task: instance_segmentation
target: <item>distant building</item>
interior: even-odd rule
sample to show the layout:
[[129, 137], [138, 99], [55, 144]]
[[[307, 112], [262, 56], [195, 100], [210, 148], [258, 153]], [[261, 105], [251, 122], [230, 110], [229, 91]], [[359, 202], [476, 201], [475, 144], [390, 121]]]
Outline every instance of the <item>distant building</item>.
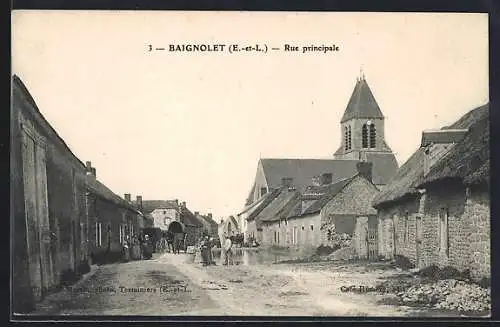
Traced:
[[186, 245], [189, 246], [195, 245], [199, 240], [203, 234], [203, 224], [186, 206], [186, 202], [180, 202], [177, 200], [144, 200], [143, 203], [144, 212], [152, 218], [154, 227], [161, 229], [164, 234], [168, 231], [175, 231], [179, 230], [186, 233]]
[[399, 170], [394, 180], [384, 188], [374, 200], [373, 204], [379, 211], [379, 254], [386, 258], [393, 258], [397, 255], [404, 256], [420, 268], [435, 264], [439, 266], [451, 266], [459, 270], [469, 270], [473, 278], [490, 277], [490, 234], [489, 155], [489, 113], [488, 104], [469, 112], [452, 125], [437, 131], [423, 131], [421, 146]]
[[212, 237], [217, 237], [218, 232], [218, 224], [212, 219], [212, 215], [211, 213], [205, 214], [207, 215], [202, 215], [198, 212], [194, 212], [195, 217], [203, 224], [203, 232], [207, 234]]

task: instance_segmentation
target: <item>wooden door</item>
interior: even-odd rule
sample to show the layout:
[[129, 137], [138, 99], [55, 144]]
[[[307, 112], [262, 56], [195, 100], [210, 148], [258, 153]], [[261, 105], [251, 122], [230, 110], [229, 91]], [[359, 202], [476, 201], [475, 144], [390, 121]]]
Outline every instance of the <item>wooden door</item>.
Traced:
[[377, 228], [375, 227], [376, 228], [369, 227], [368, 230], [368, 259], [371, 260], [377, 260], [378, 258], [378, 245], [377, 232]]
[[52, 236], [52, 231], [55, 226], [51, 226], [48, 211], [48, 202], [46, 168], [46, 164], [45, 149], [41, 146], [37, 144], [35, 152], [36, 163], [37, 207], [37, 217], [40, 228], [40, 248], [43, 282], [43, 289], [49, 289], [56, 284], [55, 275], [55, 259], [52, 252], [55, 240]]
[[22, 151], [23, 172], [25, 219], [27, 234], [26, 240], [28, 252], [28, 265], [31, 287], [33, 292], [34, 300], [39, 301], [42, 297], [42, 277], [40, 253], [39, 228], [37, 219], [36, 192], [35, 157], [35, 141], [23, 132]]
[[416, 251], [416, 265], [417, 267], [421, 267], [421, 254], [422, 234], [422, 221], [421, 216], [417, 216], [416, 219], [415, 241]]

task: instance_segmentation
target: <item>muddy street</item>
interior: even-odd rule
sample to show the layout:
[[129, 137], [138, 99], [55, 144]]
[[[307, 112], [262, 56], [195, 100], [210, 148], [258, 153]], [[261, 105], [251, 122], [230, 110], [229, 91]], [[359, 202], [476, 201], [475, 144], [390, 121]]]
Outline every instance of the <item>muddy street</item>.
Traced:
[[37, 315], [149, 315], [170, 316], [174, 315], [229, 316], [382, 316], [390, 317], [403, 316], [438, 316], [444, 314], [424, 309], [419, 309], [388, 303], [390, 295], [383, 292], [353, 292], [348, 289], [373, 287], [379, 282], [401, 273], [384, 263], [353, 263], [325, 262], [276, 264], [272, 261], [250, 264], [240, 261], [230, 266], [217, 265], [205, 267], [193, 260], [194, 255], [182, 253], [178, 255], [165, 253], [157, 255], [151, 260], [96, 266], [89, 276], [70, 288], [51, 295], [38, 306]]

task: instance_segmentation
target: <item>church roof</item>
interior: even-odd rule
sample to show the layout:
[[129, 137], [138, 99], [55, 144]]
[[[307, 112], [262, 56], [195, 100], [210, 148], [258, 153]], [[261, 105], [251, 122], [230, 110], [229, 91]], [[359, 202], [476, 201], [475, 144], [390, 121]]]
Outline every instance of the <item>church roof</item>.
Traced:
[[316, 159], [289, 159], [267, 158], [261, 160], [264, 174], [269, 188], [277, 188], [282, 187], [282, 178], [293, 178], [293, 185], [298, 191], [302, 191], [305, 187], [311, 185], [313, 177], [326, 173], [332, 173], [332, 182], [334, 182], [355, 175], [357, 172], [356, 164], [357, 160]]
[[384, 117], [373, 95], [371, 90], [366, 81], [364, 77], [358, 79], [341, 121], [341, 123], [353, 118], [384, 118]]

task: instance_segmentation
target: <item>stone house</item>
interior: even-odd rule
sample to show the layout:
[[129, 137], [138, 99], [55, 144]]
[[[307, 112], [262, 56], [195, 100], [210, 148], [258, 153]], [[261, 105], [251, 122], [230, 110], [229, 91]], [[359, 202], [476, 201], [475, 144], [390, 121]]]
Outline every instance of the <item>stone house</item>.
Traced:
[[[131, 200], [131, 194], [125, 194], [123, 199], [114, 193], [96, 178], [96, 169], [92, 166], [90, 160], [85, 163], [87, 168], [86, 185], [87, 191], [86, 196], [88, 220], [89, 220], [89, 229], [88, 233], [89, 241], [89, 249], [91, 257], [95, 259], [100, 256], [106, 253], [111, 254], [118, 259], [123, 249], [123, 244], [126, 239], [131, 240], [134, 235], [138, 236], [145, 226], [144, 223], [145, 217], [142, 213]], [[139, 202], [142, 197], [138, 196]]]
[[175, 232], [181, 231], [186, 233], [186, 246], [194, 246], [203, 235], [203, 224], [187, 207], [185, 202], [180, 202], [177, 200], [144, 200], [143, 203], [144, 213], [150, 216], [153, 220], [153, 227], [161, 230], [165, 237], [168, 230]]
[[219, 226], [220, 232], [225, 233], [229, 236], [233, 236], [241, 233], [238, 224], [238, 223], [234, 216], [230, 216], [223, 220], [222, 220], [220, 225]]
[[267, 205], [273, 201], [275, 197], [279, 194], [280, 190], [281, 189], [277, 188], [266, 194], [259, 200], [257, 205], [252, 208], [250, 212], [245, 213], [246, 217], [246, 230], [244, 236], [244, 241], [248, 243], [252, 240], [256, 240], [261, 245], [263, 237], [262, 232], [262, 223], [260, 219], [259, 215], [262, 210], [267, 207]]
[[286, 231], [285, 220], [282, 227], [282, 222], [289, 214], [300, 197], [300, 193], [294, 187], [284, 186], [277, 190], [278, 195], [257, 215], [256, 220], [260, 221], [260, 226], [262, 230], [260, 244], [264, 246], [274, 245], [281, 246], [287, 246], [289, 243], [289, 235]]
[[218, 226], [217, 222], [214, 221], [212, 217], [212, 213], [207, 213], [209, 214], [203, 215], [199, 214], [199, 212], [194, 212], [195, 216], [202, 222], [203, 226], [203, 231], [207, 233], [210, 237], [217, 238], [218, 236]]
[[357, 81], [341, 120], [340, 127], [340, 146], [334, 154], [332, 159], [299, 159], [265, 158], [259, 160], [255, 177], [244, 207], [239, 216], [243, 232], [247, 238], [253, 233], [259, 232], [259, 220], [253, 219], [265, 201], [264, 196], [281, 187], [283, 179], [293, 180], [293, 185], [297, 191], [302, 193], [311, 183], [312, 179], [326, 172], [331, 173], [331, 183], [335, 183], [351, 177], [357, 174], [357, 162], [364, 161], [372, 163], [372, 183], [380, 189], [397, 173], [398, 165], [395, 156], [385, 138], [385, 118], [364, 76], [361, 76]]
[[472, 277], [490, 277], [490, 246], [489, 149], [489, 119], [488, 104], [470, 111], [453, 124], [438, 131], [423, 131], [421, 146], [400, 169], [392, 182], [383, 189], [373, 202], [379, 213], [379, 244], [381, 256], [390, 259], [397, 255], [406, 257], [419, 268], [435, 264], [441, 267], [451, 266], [459, 270], [469, 270]]
[[334, 231], [340, 234], [344, 233], [351, 236], [359, 258], [377, 258], [376, 227], [376, 210], [371, 206], [371, 202], [379, 190], [371, 181], [371, 171], [372, 163], [364, 162], [357, 162], [358, 173], [353, 176], [331, 184], [331, 173], [325, 173], [315, 178], [312, 185], [308, 186], [305, 191], [301, 193], [289, 188], [287, 192], [282, 191], [269, 206], [260, 213], [263, 231], [263, 244], [272, 244], [300, 248], [315, 248], [321, 245], [332, 245], [329, 236]]
[[180, 213], [178, 209], [180, 205], [178, 199], [174, 200], [144, 200], [143, 203], [144, 213], [148, 215], [152, 218], [153, 222], [153, 226], [160, 229], [165, 232], [168, 231], [169, 226], [171, 222], [176, 221], [180, 221]]
[[87, 220], [85, 202], [85, 166], [72, 152], [63, 140], [42, 115], [29, 92], [19, 77], [14, 74], [12, 88], [10, 156], [11, 160], [10, 182], [11, 200], [12, 251], [13, 268], [12, 281], [13, 311], [17, 313], [28, 312], [34, 308], [34, 304], [43, 298], [61, 283], [61, 276], [70, 271], [78, 275], [80, 262], [87, 260], [86, 237]]

